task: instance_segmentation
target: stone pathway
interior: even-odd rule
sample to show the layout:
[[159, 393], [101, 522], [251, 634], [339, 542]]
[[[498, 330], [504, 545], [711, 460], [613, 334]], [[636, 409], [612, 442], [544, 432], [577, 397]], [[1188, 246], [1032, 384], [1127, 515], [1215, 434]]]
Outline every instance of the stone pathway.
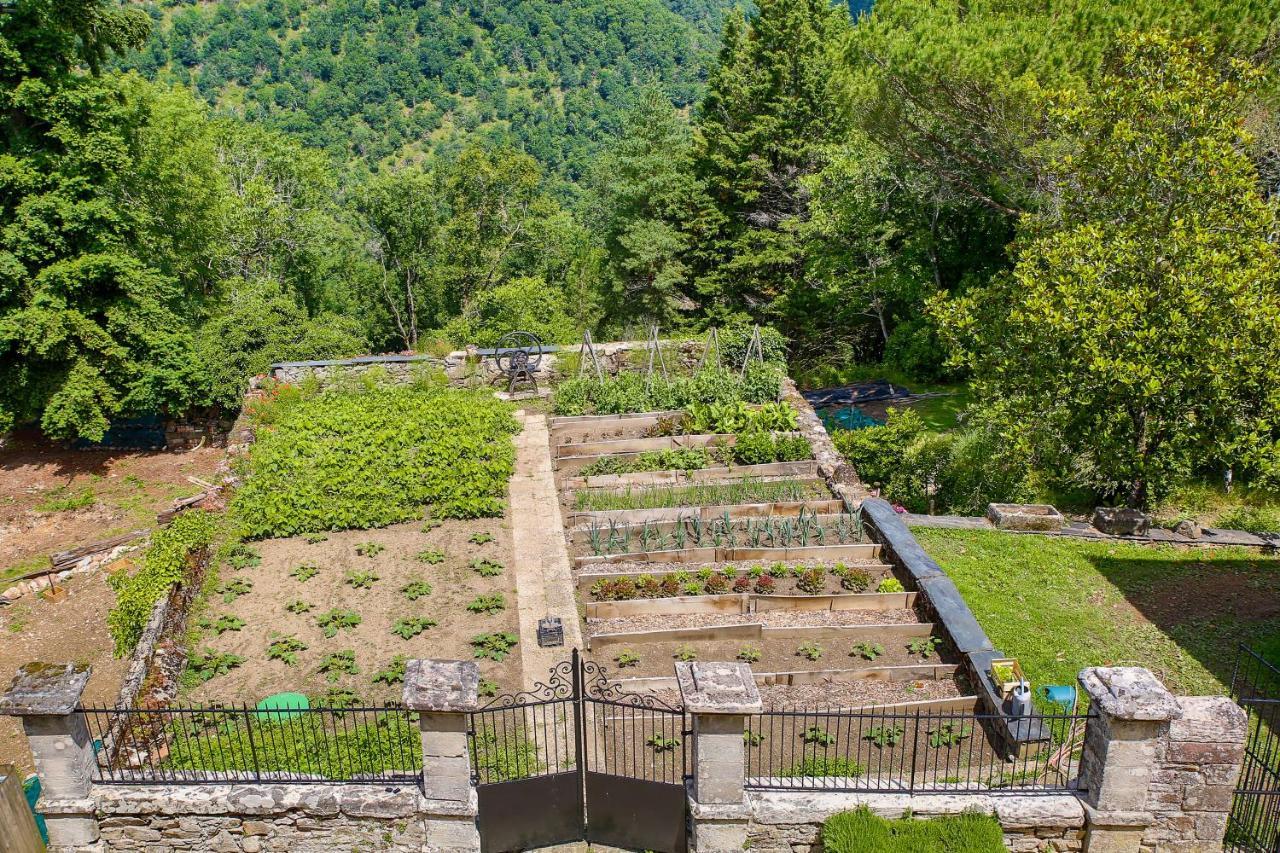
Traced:
[[[517, 437], [515, 471], [510, 487], [515, 575], [520, 623], [520, 642], [524, 689], [530, 689], [536, 681], [545, 681], [551, 667], [567, 658], [572, 648], [581, 648], [582, 642], [572, 577], [557, 492], [553, 475], [547, 418], [540, 413], [520, 412], [523, 430]], [[548, 614], [560, 616], [564, 625], [565, 644], [561, 647], [538, 648], [536, 636], [537, 622]]]

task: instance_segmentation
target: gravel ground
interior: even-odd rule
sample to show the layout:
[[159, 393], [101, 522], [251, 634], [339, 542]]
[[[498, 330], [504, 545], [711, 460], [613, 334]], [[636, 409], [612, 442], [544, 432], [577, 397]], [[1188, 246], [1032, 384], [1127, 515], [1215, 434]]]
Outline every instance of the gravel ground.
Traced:
[[735, 614], [699, 614], [644, 616], [614, 619], [587, 619], [589, 633], [593, 635], [631, 631], [635, 631], [706, 627], [750, 623], [758, 623], [768, 627], [898, 624], [917, 623], [921, 621], [913, 610], [878, 611], [862, 610], [840, 611], [772, 611], [747, 615]]
[[[794, 686], [767, 686], [759, 688], [764, 708], [777, 710], [807, 708], [828, 710], [916, 701], [952, 698], [964, 695], [953, 679], [895, 683], [872, 681], [827, 682]], [[677, 690], [659, 690], [652, 693], [665, 701], [679, 706], [682, 700]]]

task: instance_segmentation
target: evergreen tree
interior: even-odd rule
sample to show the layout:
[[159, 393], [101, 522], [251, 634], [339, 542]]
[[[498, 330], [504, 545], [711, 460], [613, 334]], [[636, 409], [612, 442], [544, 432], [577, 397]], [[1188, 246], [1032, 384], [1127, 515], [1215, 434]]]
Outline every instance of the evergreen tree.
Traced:
[[808, 194], [801, 180], [821, 167], [823, 145], [844, 137], [850, 126], [850, 99], [838, 52], [850, 29], [847, 9], [822, 0], [762, 0], [752, 17], [732, 16], [725, 29], [722, 49], [698, 113], [694, 144], [695, 174], [705, 182], [719, 218], [714, 237], [701, 245], [695, 262], [699, 290], [718, 312], [746, 310], [759, 319], [780, 319], [793, 336], [804, 332], [802, 318], [779, 316], [788, 292], [804, 285], [804, 252], [793, 226], [807, 215]]

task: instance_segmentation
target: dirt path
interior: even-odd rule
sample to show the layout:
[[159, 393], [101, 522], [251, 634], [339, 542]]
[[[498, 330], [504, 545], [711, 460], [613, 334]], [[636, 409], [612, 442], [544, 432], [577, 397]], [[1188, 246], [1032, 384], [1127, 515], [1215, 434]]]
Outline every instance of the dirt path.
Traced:
[[[94, 574], [70, 579], [66, 584], [71, 595], [64, 601], [51, 603], [35, 596], [24, 597], [18, 604], [0, 610], [0, 689], [6, 688], [19, 667], [31, 661], [55, 663], [75, 662], [89, 664], [93, 670], [82, 701], [87, 705], [111, 705], [115, 702], [128, 661], [115, 659], [112, 654], [113, 645], [105, 619], [116, 599], [103, 575]], [[18, 719], [0, 716], [0, 764], [14, 762], [22, 773], [33, 770], [29, 749]]]
[[[563, 525], [552, 468], [547, 420], [543, 414], [522, 413], [523, 430], [516, 438], [516, 465], [509, 492], [512, 521], [515, 578], [519, 612], [524, 688], [531, 688], [536, 681], [545, 681], [550, 668], [565, 659], [570, 649], [581, 647], [582, 642], [570, 564], [563, 533]], [[565, 643], [563, 647], [538, 648], [536, 636], [538, 620], [548, 614], [561, 616], [564, 625]]]

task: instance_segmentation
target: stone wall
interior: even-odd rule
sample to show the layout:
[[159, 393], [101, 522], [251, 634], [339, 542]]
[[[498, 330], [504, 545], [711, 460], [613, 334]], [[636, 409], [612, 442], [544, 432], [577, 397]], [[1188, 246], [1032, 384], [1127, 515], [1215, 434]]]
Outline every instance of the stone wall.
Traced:
[[225, 447], [234, 422], [231, 417], [190, 415], [180, 419], [166, 420], [164, 426], [166, 449], [172, 451], [181, 451], [193, 449], [201, 446], [218, 447]]
[[870, 495], [853, 466], [848, 463], [836, 448], [829, 434], [813, 407], [804, 397], [790, 377], [784, 377], [781, 397], [793, 406], [798, 414], [798, 430], [810, 444], [821, 475], [839, 498], [844, 499], [852, 510]]
[[1155, 851], [1206, 851], [1219, 849], [1244, 755], [1248, 718], [1233, 701], [1226, 697], [1179, 697], [1183, 717], [1170, 721], [1166, 738], [1158, 742], [1146, 807], [1153, 820], [1142, 835], [1143, 850]]
[[377, 786], [281, 785], [215, 785], [186, 787], [96, 786], [91, 794], [97, 806], [101, 836], [93, 851], [185, 850], [218, 853], [266, 853], [273, 850], [294, 853], [331, 853], [338, 850], [423, 851], [426, 847], [426, 802], [415, 788], [389, 790]]
[[942, 794], [924, 795], [790, 792], [748, 792], [746, 799], [750, 814], [747, 839], [748, 849], [754, 853], [807, 853], [821, 850], [820, 833], [822, 823], [831, 815], [866, 805], [873, 813], [888, 819], [898, 818], [909, 812], [914, 817], [924, 819], [973, 811], [993, 815], [1000, 821], [1008, 849], [1017, 853], [1034, 853], [1038, 851], [1080, 851], [1083, 844], [1085, 820], [1084, 809], [1077, 797], [1070, 795], [956, 795]]

